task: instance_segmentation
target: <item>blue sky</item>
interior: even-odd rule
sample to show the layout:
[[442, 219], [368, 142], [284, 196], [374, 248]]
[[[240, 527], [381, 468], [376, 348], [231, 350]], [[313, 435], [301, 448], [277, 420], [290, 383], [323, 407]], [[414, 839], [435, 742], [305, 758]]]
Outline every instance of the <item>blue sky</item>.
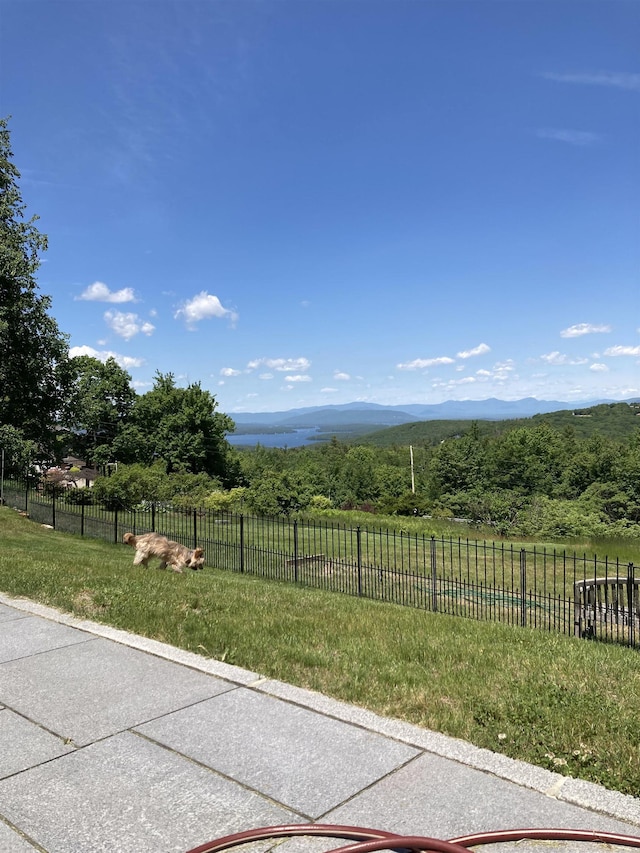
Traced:
[[0, 0], [2, 39], [0, 114], [8, 116], [24, 202], [50, 240], [37, 280], [74, 352], [117, 357], [142, 394], [158, 372], [173, 372], [181, 384], [198, 380], [228, 413], [363, 401], [386, 404], [435, 403], [451, 399], [623, 399], [640, 395], [640, 2], [619, 0], [111, 0]]

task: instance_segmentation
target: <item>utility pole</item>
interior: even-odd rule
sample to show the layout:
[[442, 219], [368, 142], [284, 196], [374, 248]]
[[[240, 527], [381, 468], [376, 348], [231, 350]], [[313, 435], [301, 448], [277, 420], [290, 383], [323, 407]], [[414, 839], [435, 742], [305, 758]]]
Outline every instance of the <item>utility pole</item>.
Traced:
[[415, 483], [414, 470], [413, 449], [411, 444], [410, 446], [410, 453], [411, 475], [411, 485], [412, 493], [416, 494], [415, 493]]

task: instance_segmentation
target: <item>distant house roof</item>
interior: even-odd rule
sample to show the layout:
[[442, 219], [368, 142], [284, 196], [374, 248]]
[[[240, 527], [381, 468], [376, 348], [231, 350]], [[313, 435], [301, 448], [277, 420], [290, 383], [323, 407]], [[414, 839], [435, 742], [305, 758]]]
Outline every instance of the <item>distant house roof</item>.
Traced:
[[68, 456], [63, 458], [62, 462], [65, 467], [75, 467], [82, 468], [86, 467], [86, 461], [72, 456]]

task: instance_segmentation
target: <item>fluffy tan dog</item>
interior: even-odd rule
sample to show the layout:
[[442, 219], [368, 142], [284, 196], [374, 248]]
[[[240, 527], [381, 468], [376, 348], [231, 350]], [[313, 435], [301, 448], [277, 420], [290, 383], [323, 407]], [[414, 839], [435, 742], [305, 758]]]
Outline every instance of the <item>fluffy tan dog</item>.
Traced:
[[169, 564], [174, 572], [182, 573], [184, 567], [189, 567], [194, 570], [202, 569], [204, 562], [204, 551], [200, 548], [190, 549], [157, 533], [149, 533], [137, 536], [131, 533], [126, 533], [123, 538], [124, 543], [136, 549], [133, 564], [148, 566], [149, 560], [155, 557], [160, 559], [159, 569], [165, 569]]

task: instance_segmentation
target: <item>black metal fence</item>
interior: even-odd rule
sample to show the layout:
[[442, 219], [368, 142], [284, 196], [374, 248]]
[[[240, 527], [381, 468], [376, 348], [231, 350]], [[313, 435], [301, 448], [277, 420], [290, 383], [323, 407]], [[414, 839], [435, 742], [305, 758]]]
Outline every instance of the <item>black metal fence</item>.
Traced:
[[443, 538], [384, 529], [352, 528], [333, 523], [295, 519], [257, 517], [241, 514], [179, 508], [147, 502], [134, 509], [108, 509], [95, 505], [75, 505], [68, 494], [47, 494], [37, 487], [10, 480], [4, 484], [5, 502], [27, 513], [34, 520], [58, 530], [120, 543], [125, 532], [141, 533], [155, 531], [191, 548], [204, 547], [208, 566], [437, 612], [638, 646], [640, 630], [640, 578], [636, 578], [634, 564], [543, 548], [523, 549], [509, 544], [459, 538]]

